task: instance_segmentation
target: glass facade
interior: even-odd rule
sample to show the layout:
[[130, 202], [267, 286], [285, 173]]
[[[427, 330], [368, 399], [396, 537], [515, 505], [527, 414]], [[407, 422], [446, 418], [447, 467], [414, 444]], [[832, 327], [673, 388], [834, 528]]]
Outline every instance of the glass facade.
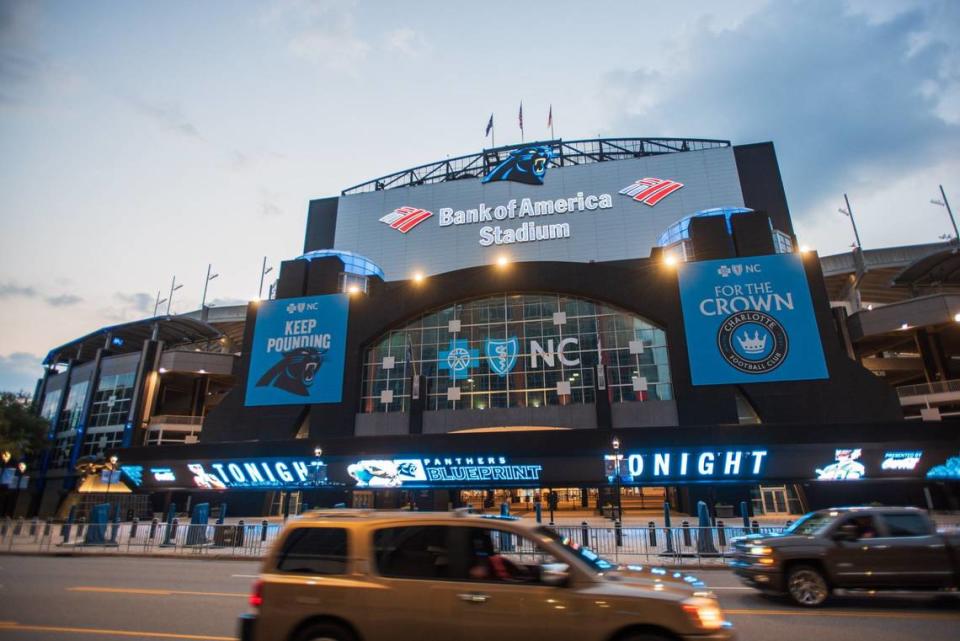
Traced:
[[[426, 314], [403, 327], [390, 331], [365, 352], [361, 413], [408, 411], [414, 374], [422, 375], [426, 381], [425, 410], [531, 407], [595, 402], [596, 367], [601, 358], [606, 368], [607, 391], [612, 403], [672, 399], [672, 390], [665, 332], [642, 318], [595, 301], [554, 294], [502, 294], [496, 296], [460, 302]], [[456, 388], [452, 398], [447, 389]]]

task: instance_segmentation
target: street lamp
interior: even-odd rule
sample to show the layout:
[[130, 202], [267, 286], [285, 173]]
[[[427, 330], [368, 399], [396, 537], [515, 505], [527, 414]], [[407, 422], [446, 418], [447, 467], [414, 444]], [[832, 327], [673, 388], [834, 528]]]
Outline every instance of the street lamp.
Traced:
[[118, 460], [118, 456], [113, 455], [108, 458], [110, 464], [109, 471], [107, 490], [107, 502], [110, 503], [110, 497], [109, 495], [111, 490], [112, 480], [114, 474], [114, 470], [116, 469]]
[[621, 488], [620, 454], [620, 446], [621, 444], [619, 438], [615, 437], [613, 438], [612, 445], [614, 452], [616, 487], [616, 498], [617, 522], [622, 521]]
[[164, 303], [167, 302], [167, 298], [160, 299], [160, 290], [158, 289], [155, 305], [153, 313], [153, 317], [156, 317], [159, 306]]

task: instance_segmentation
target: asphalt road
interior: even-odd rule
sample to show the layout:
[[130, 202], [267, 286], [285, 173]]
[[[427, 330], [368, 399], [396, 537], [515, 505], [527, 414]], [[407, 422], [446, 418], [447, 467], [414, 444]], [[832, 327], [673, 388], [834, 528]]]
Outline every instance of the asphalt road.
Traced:
[[[235, 634], [236, 617], [246, 608], [246, 593], [259, 565], [255, 562], [122, 558], [0, 556], [0, 638], [4, 641], [64, 641], [142, 639], [146, 640], [229, 641]], [[856, 641], [955, 640], [960, 638], [960, 601], [945, 603], [923, 599], [911, 600], [881, 598], [836, 600], [832, 605], [814, 611], [798, 609], [782, 601], [767, 599], [741, 586], [730, 572], [713, 570], [699, 573], [720, 597], [723, 606], [744, 641]]]

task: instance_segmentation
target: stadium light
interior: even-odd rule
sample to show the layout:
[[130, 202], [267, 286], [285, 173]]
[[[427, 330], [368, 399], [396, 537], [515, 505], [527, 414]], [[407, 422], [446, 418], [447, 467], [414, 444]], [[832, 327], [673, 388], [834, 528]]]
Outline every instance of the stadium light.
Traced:
[[674, 255], [670, 254], [666, 254], [663, 261], [666, 266], [671, 267], [675, 266], [677, 263], [677, 259]]
[[206, 297], [208, 289], [209, 282], [217, 278], [220, 275], [217, 273], [211, 274], [212, 264], [208, 264], [208, 267], [203, 291], [201, 303], [201, 311], [206, 307]]
[[358, 286], [354, 284], [355, 285], [350, 285], [348, 288], [348, 293], [352, 295], [355, 294], [359, 293], [360, 290]]
[[273, 271], [273, 267], [267, 267], [267, 258], [268, 257], [264, 256], [262, 265], [260, 283], [258, 291], [258, 300], [262, 298], [262, 291], [264, 280], [266, 275]]
[[418, 271], [413, 274], [413, 278], [414, 282], [418, 284], [422, 283], [425, 277], [424, 277], [423, 273]]
[[958, 230], [957, 224], [944, 191], [942, 185], [938, 185], [941, 195], [941, 199], [932, 199], [929, 201], [933, 204], [944, 207], [947, 209], [950, 220], [954, 230], [954, 238], [957, 238], [960, 242], [960, 230]]
[[856, 240], [856, 248], [861, 249], [862, 251], [862, 246], [852, 210], [846, 193], [844, 193], [844, 200], [846, 204], [846, 209], [842, 208], [838, 208], [838, 212], [850, 218]]
[[497, 258], [497, 265], [502, 268], [506, 267], [509, 263], [509, 260], [506, 255], [502, 255]]
[[172, 279], [170, 293], [167, 299], [167, 310], [166, 314], [169, 316], [171, 312], [172, 301], [174, 292], [182, 288], [183, 286], [182, 284], [178, 285], [176, 283], [176, 276], [174, 275]]
[[808, 253], [812, 250], [809, 246], [805, 245], [801, 245], [799, 249], [800, 253]]

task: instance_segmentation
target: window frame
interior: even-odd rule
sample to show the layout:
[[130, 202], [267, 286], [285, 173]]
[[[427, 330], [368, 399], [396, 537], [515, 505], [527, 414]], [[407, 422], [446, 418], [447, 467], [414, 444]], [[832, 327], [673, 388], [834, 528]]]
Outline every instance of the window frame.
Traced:
[[[330, 525], [306, 525], [291, 529], [284, 538], [272, 564], [271, 572], [294, 575], [323, 576], [345, 576], [351, 574], [351, 551], [353, 547], [350, 528]], [[292, 550], [287, 549], [291, 545], [293, 538], [305, 531], [304, 537], [309, 536], [309, 533], [320, 530], [333, 530], [342, 532], [345, 547], [342, 559], [342, 572], [323, 572], [290, 570], [281, 568], [284, 561], [290, 558]], [[331, 555], [322, 555], [326, 557]]]

